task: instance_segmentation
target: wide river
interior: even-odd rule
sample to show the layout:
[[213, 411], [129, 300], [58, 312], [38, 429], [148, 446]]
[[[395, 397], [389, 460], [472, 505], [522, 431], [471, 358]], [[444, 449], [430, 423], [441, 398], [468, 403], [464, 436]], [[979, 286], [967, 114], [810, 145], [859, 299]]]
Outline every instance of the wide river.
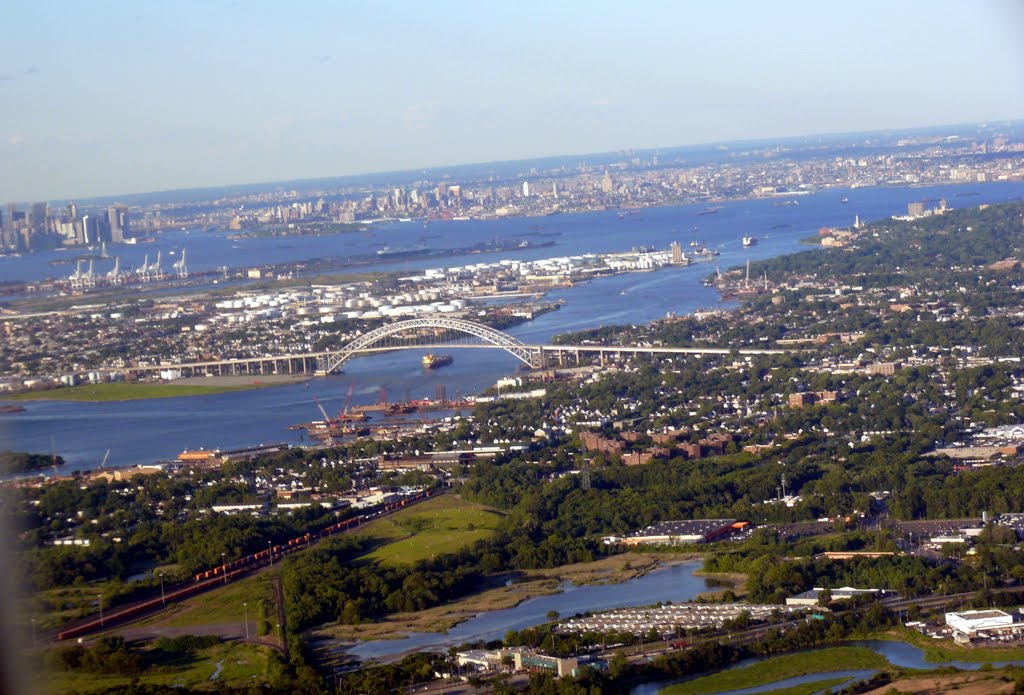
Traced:
[[[112, 248], [128, 268], [140, 264], [143, 255], [187, 249], [190, 268], [197, 270], [371, 254], [384, 243], [394, 246], [422, 243], [433, 249], [456, 249], [497, 238], [529, 238], [555, 242], [555, 246], [507, 253], [445, 257], [447, 266], [510, 258], [529, 259], [627, 250], [643, 244], [665, 249], [673, 241], [699, 241], [721, 253], [714, 263], [648, 273], [622, 275], [550, 293], [551, 299], [565, 299], [563, 308], [508, 331], [525, 342], [545, 342], [558, 333], [612, 324], [637, 323], [719, 305], [718, 295], [700, 282], [718, 264], [723, 270], [753, 260], [804, 250], [799, 240], [815, 234], [821, 226], [849, 226], [857, 215], [868, 221], [904, 213], [908, 202], [944, 197], [953, 208], [1024, 198], [1024, 182], [909, 188], [835, 189], [795, 198], [799, 204], [781, 205], [771, 199], [726, 202], [712, 215], [704, 204], [645, 209], [620, 218], [615, 211], [507, 220], [375, 224], [372, 233], [313, 237], [229, 240], [224, 232], [175, 231], [159, 235], [157, 243]], [[313, 379], [301, 384], [211, 396], [93, 404], [52, 401], [27, 402], [24, 413], [0, 414], [0, 449], [49, 453], [52, 445], [68, 462], [64, 472], [96, 468], [110, 449], [108, 465], [121, 466], [171, 459], [185, 448], [229, 448], [280, 441], [299, 443], [300, 434], [287, 426], [320, 417], [312, 398], [316, 395], [330, 412], [342, 406], [350, 384], [355, 383], [353, 404], [375, 403], [382, 388], [393, 399], [434, 396], [439, 383], [451, 394], [475, 394], [518, 369], [518, 360], [499, 350], [454, 350], [455, 364], [433, 373], [421, 370], [418, 352], [408, 351], [358, 358], [345, 365], [345, 374]], [[70, 252], [50, 252], [0, 260], [0, 278], [30, 280], [57, 274], [69, 266], [52, 266], [48, 261]], [[442, 265], [439, 261], [421, 259], [362, 266], [360, 270], [414, 269]], [[743, 249], [742, 236], [757, 235], [760, 244]]]

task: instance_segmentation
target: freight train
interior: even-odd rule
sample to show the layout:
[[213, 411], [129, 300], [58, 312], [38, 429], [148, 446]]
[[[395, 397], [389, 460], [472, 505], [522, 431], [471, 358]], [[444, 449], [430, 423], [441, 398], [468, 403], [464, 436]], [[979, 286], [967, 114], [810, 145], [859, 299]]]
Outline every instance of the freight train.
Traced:
[[307, 547], [313, 542], [350, 529], [376, 517], [396, 511], [406, 506], [430, 497], [432, 493], [428, 490], [417, 494], [294, 538], [283, 544], [274, 546], [195, 574], [192, 583], [181, 585], [168, 591], [162, 596], [143, 601], [65, 629], [56, 634], [56, 639], [60, 641], [78, 637], [145, 614], [194, 595], [238, 579], [265, 564], [270, 564], [286, 555]]

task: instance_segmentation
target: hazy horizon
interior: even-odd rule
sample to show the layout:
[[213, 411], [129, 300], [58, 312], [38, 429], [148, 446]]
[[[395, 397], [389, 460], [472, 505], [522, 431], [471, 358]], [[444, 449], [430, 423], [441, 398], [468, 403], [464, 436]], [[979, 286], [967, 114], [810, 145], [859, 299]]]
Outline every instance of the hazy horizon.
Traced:
[[236, 187], [245, 188], [291, 184], [299, 184], [338, 179], [405, 175], [439, 170], [477, 167], [490, 165], [527, 163], [549, 159], [598, 157], [623, 153], [628, 151], [641, 152], [663, 151], [668, 152], [681, 149], [732, 145], [756, 142], [770, 143], [807, 138], [836, 138], [846, 135], [869, 135], [875, 133], [899, 133], [972, 127], [1002, 123], [1024, 124], [1024, 118], [1009, 118], [1005, 119], [990, 119], [973, 123], [943, 123], [918, 126], [880, 128], [874, 130], [782, 135], [751, 139], [746, 138], [656, 146], [640, 148], [628, 148], [590, 152], [559, 153], [512, 159], [432, 164], [420, 167], [374, 171], [367, 171], [319, 176], [304, 176], [296, 178], [222, 182], [208, 184], [149, 190], [125, 191], [78, 196], [56, 196], [19, 200], [8, 199], [0, 202], [15, 202], [19, 204], [29, 204], [33, 202], [103, 201], [142, 196], [168, 194], [192, 190], [202, 191]]
[[1024, 5], [1008, 0], [972, 3], [938, 2], [732, 3], [725, 6], [658, 1], [627, 9], [610, 2], [456, 4], [370, 3], [276, 5], [272, 3], [186, 2], [157, 7], [119, 0], [83, 5], [45, 1], [0, 6], [0, 23], [12, 29], [0, 49], [0, 94], [11, 107], [0, 114], [0, 199], [17, 201], [83, 199], [166, 191], [343, 177], [658, 148], [1018, 120], [1024, 116], [1024, 46], [1015, 27], [1024, 26]]

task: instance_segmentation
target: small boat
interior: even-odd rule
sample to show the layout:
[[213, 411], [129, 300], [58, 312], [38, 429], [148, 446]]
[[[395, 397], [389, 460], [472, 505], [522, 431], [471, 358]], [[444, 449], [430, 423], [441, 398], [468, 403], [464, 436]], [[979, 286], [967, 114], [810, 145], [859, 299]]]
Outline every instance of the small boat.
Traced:
[[843, 204], [845, 204], [849, 202], [849, 200], [847, 197], [843, 197], [840, 202]]
[[750, 247], [756, 245], [758, 241], [756, 237], [752, 236], [744, 236], [742, 239], [742, 243], [744, 247]]

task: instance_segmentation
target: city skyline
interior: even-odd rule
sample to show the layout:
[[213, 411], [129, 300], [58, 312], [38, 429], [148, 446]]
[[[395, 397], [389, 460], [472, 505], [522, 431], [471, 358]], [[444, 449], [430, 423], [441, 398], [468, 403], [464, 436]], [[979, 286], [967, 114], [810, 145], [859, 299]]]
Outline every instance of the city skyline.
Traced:
[[[15, 5], [0, 10], [4, 25], [21, 28], [0, 50], [0, 94], [20, 107], [0, 114], [0, 194], [7, 200], [55, 200], [250, 183], [287, 181], [635, 149], [1015, 119], [1024, 114], [1024, 52], [1013, 34], [1024, 13], [1015, 3], [995, 1], [965, 8], [954, 3], [836, 4], [812, 9], [791, 2], [765, 8], [744, 2], [724, 9], [651, 3], [634, 13], [609, 5], [458, 7], [301, 5], [293, 11], [266, 5], [139, 7], [116, 2], [97, 8]], [[110, 38], [77, 52], [74, 38], [94, 33]]]

